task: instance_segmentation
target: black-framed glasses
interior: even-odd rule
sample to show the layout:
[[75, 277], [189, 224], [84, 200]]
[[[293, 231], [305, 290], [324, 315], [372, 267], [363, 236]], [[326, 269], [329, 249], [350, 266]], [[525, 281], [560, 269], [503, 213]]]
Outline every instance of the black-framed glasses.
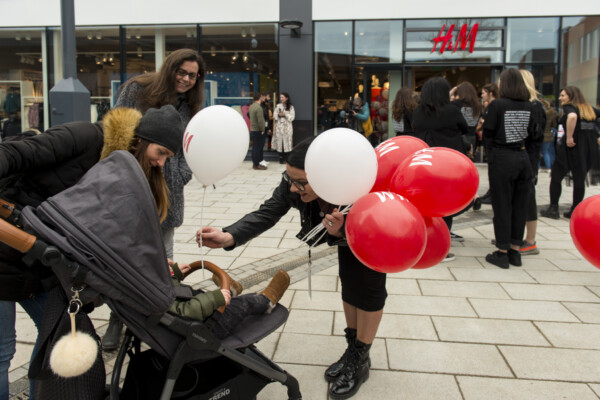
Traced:
[[292, 184], [300, 191], [305, 191], [305, 186], [309, 183], [307, 182], [299, 182], [291, 179], [287, 173], [287, 171], [283, 171], [282, 175], [284, 180], [288, 183]]
[[180, 76], [178, 77], [183, 77], [187, 76], [188, 77], [190, 81], [194, 81], [198, 78], [199, 74], [197, 73], [192, 73], [180, 68], [179, 67], [176, 71], [176, 75]]

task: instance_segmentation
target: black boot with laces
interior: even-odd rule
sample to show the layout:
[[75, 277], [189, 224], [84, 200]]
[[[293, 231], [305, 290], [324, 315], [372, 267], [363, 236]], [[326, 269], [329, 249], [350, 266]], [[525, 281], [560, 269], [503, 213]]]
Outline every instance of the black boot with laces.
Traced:
[[331, 386], [329, 390], [329, 396], [335, 400], [341, 400], [349, 398], [355, 395], [358, 391], [361, 385], [368, 379], [370, 366], [369, 351], [371, 346], [356, 340], [352, 347], [351, 345], [345, 368], [340, 374], [335, 382]]
[[345, 351], [340, 359], [336, 362], [329, 366], [325, 372], [324, 376], [326, 381], [330, 382], [334, 382], [345, 367], [348, 357], [350, 353], [350, 349], [354, 344], [357, 334], [357, 330], [352, 328], [345, 328], [345, 337], [348, 345]]

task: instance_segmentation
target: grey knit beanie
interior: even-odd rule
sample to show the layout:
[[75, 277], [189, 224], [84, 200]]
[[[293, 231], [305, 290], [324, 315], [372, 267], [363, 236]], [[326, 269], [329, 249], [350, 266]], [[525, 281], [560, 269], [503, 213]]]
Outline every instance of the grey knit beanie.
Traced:
[[136, 130], [136, 135], [151, 142], [162, 145], [176, 154], [181, 148], [185, 127], [177, 110], [171, 105], [164, 105], [160, 109], [152, 108], [148, 109], [142, 117]]

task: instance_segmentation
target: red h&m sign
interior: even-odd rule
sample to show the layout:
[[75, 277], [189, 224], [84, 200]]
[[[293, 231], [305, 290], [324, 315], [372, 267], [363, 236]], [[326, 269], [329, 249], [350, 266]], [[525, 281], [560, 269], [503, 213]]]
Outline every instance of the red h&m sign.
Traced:
[[469, 45], [469, 52], [472, 53], [474, 48], [479, 24], [475, 23], [472, 28], [471, 31], [467, 33], [467, 24], [463, 24], [454, 42], [452, 42], [454, 29], [456, 24], [452, 24], [446, 34], [444, 33], [446, 27], [445, 23], [440, 31], [439, 35], [433, 39], [434, 45], [431, 52], [433, 53], [436, 49], [438, 43], [441, 43], [440, 54], [443, 54], [446, 49], [456, 52], [459, 47], [463, 52], [466, 48], [468, 41]]

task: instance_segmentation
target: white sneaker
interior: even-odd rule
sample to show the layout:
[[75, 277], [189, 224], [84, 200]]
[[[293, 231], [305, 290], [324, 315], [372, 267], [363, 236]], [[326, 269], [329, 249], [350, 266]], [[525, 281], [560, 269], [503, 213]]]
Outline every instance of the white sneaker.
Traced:
[[259, 164], [265, 167], [267, 167], [269, 164], [270, 163], [264, 160], [262, 160]]

